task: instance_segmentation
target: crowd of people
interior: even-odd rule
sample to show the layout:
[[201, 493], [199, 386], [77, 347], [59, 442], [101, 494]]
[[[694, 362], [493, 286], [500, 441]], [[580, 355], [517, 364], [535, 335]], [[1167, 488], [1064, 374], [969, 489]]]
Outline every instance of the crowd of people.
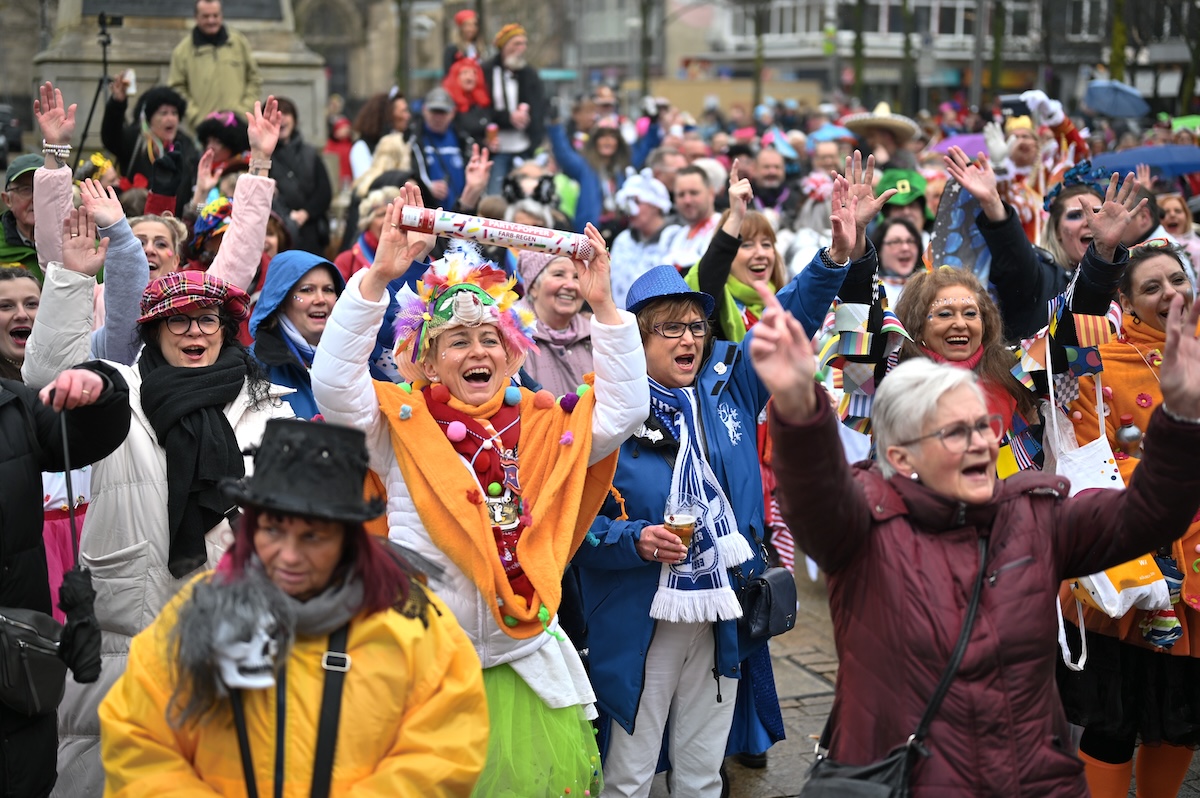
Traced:
[[[2, 605], [65, 622], [56, 643], [71, 671], [57, 704], [30, 715], [0, 691], [0, 795], [137, 796], [184, 789], [199, 793], [647, 796], [659, 771], [679, 796], [727, 796], [726, 756], [759, 768], [785, 733], [767, 640], [747, 622], [750, 583], [807, 555], [826, 575], [840, 665], [821, 761], [865, 766], [906, 745], [912, 794], [1126, 795], [1133, 777], [1146, 798], [1175, 796], [1200, 742], [1200, 304], [1195, 303], [1199, 175], [1159, 171], [1150, 152], [1125, 174], [1091, 164], [1101, 151], [1192, 140], [1153, 121], [1143, 134], [1100, 117], [1075, 117], [1041, 90], [983, 112], [946, 104], [932, 114], [770, 100], [751, 110], [708, 105], [698, 120], [656, 97], [625, 110], [607, 85], [564, 103], [552, 97], [525, 56], [529, 37], [516, 22], [483, 39], [473, 11], [457, 13], [442, 83], [418, 98], [392, 90], [369, 97], [356, 116], [307, 121], [291, 99], [265, 96], [247, 39], [224, 22], [220, 0], [197, 0], [195, 29], [173, 51], [169, 82], [133, 96], [125, 76], [113, 77], [102, 123], [103, 153], [76, 157], [76, 106], [47, 82], [34, 105], [44, 149], [8, 165], [0, 224], [0, 425], [6, 438]], [[594, 254], [585, 258], [436, 237], [403, 226], [401, 209], [434, 207], [578, 234]], [[1116, 613], [1078, 604], [1078, 579], [1138, 559], [1152, 561], [1168, 599]], [[77, 564], [90, 576], [98, 676], [80, 654], [85, 636], [59, 591]], [[304, 121], [326, 122], [337, 171], [297, 131]], [[344, 218], [330, 211], [339, 190], [350, 198]]]

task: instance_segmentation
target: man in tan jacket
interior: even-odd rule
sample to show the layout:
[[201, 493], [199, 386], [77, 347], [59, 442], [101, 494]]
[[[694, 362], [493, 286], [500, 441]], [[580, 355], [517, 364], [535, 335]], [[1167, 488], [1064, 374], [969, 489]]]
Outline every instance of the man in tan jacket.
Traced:
[[232, 110], [244, 115], [250, 112], [256, 100], [260, 99], [262, 79], [248, 40], [243, 34], [224, 25], [221, 0], [195, 0], [196, 27], [175, 47], [171, 58], [168, 85], [183, 96], [187, 103], [186, 122], [192, 130], [213, 111]]

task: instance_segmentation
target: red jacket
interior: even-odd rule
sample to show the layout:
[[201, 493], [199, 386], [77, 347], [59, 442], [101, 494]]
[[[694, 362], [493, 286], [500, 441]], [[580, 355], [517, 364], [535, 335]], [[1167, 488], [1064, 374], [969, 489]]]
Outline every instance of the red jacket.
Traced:
[[1200, 426], [1175, 422], [1156, 411], [1147, 432], [1145, 457], [1126, 491], [1088, 491], [1068, 500], [1068, 482], [1051, 475], [1023, 471], [1000, 484], [989, 504], [969, 506], [940, 496], [918, 483], [897, 476], [887, 481], [876, 467], [846, 465], [828, 400], [818, 400], [818, 417], [803, 426], [789, 426], [771, 419], [779, 502], [798, 545], [825, 569], [839, 663], [832, 717], [831, 758], [859, 765], [882, 758], [914, 731], [955, 645], [978, 567], [977, 536], [991, 535], [980, 607], [964, 659], [925, 741], [932, 756], [917, 763], [913, 777], [914, 798], [977, 796], [1087, 796], [1082, 766], [1070, 748], [1069, 733], [1055, 685], [1057, 626], [1054, 608], [1061, 580], [1114, 565], [1164, 545], [1185, 531], [1200, 498]]

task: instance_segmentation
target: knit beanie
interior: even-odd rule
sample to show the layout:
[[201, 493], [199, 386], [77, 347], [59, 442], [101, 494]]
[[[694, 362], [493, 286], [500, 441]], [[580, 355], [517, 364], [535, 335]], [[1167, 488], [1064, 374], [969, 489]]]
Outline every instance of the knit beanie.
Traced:
[[507, 43], [512, 39], [518, 36], [527, 36], [526, 31], [522, 26], [516, 23], [511, 23], [502, 27], [495, 36], [494, 45], [498, 50], [502, 50]]

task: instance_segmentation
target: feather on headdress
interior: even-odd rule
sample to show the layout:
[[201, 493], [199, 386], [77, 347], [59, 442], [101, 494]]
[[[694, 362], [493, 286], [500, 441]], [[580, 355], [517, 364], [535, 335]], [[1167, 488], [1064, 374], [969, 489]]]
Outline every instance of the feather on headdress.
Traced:
[[518, 297], [514, 290], [516, 279], [485, 259], [477, 247], [469, 241], [453, 240], [442, 259], [431, 263], [415, 293], [406, 285], [397, 295], [399, 306], [394, 323], [396, 345], [394, 359], [402, 375], [409, 381], [424, 380], [419, 364], [436, 336], [448, 329], [461, 326], [475, 327], [485, 324], [495, 324], [499, 330], [515, 374], [529, 351], [538, 349], [533, 340], [535, 318], [531, 312], [514, 306]]

